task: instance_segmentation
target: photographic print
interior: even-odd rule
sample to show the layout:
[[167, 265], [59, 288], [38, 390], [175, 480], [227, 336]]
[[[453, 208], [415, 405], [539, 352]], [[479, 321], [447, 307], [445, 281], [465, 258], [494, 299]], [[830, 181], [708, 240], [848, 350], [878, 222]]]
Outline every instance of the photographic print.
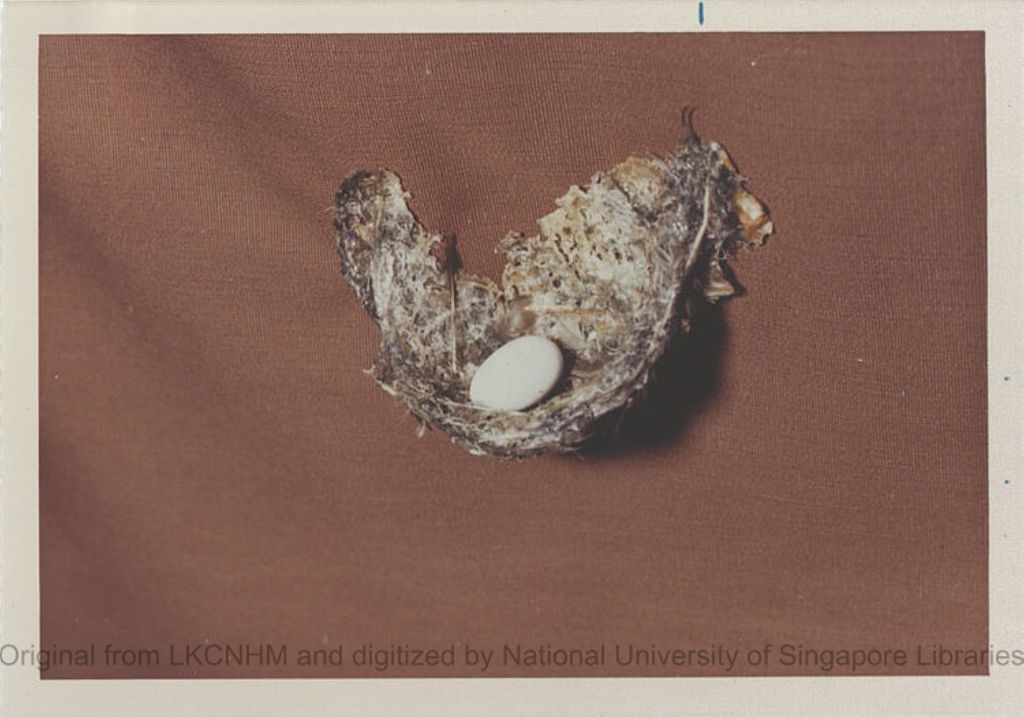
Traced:
[[47, 35], [39, 37], [39, 534], [42, 679], [205, 678], [792, 676], [986, 674], [995, 657], [988, 626], [985, 33], [979, 32], [666, 33]]

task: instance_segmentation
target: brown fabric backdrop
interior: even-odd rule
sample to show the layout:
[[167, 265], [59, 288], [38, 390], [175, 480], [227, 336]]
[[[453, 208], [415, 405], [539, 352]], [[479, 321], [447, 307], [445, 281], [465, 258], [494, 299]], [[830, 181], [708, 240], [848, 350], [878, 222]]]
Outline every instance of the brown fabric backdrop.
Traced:
[[[987, 647], [984, 37], [979, 33], [913, 34], [708, 34], [364, 36], [63, 36], [40, 41], [40, 495], [43, 646], [97, 649], [91, 665], [52, 667], [49, 677], [479, 674], [461, 663], [464, 647], [614, 646], [752, 649], [771, 642], [776, 652], [767, 667], [739, 663], [730, 674], [823, 674], [778, 663], [780, 646], [906, 648], [912, 663], [872, 672], [985, 672], [985, 667], [917, 665], [915, 646]], [[506, 463], [469, 455], [435, 431], [416, 439], [414, 420], [363, 373], [376, 351], [376, 330], [338, 274], [329, 210], [339, 181], [359, 168], [386, 166], [400, 173], [426, 226], [457, 236], [468, 268], [497, 277], [496, 240], [508, 230], [528, 231], [570, 185], [633, 154], [670, 152], [681, 138], [680, 106], [697, 105], [697, 130], [726, 146], [774, 216], [778, 232], [767, 246], [732, 263], [748, 293], [709, 316], [691, 344], [673, 354], [680, 368], [657, 423], [639, 427], [617, 452]], [[459, 665], [379, 671], [350, 664], [364, 642], [456, 649]], [[180, 665], [189, 644], [286, 644], [288, 665]], [[502, 666], [500, 651], [488, 674], [728, 674], [716, 665], [616, 667], [532, 667]], [[123, 667], [103, 663], [107, 643], [119, 648], [159, 648], [159, 665]], [[298, 650], [342, 646], [346, 664], [313, 669], [297, 666]]]

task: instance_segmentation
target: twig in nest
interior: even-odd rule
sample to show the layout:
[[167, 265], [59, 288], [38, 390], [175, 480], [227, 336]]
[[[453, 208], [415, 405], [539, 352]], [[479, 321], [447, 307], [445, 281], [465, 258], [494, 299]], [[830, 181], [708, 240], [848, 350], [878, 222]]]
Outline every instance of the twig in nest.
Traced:
[[450, 289], [450, 346], [451, 366], [453, 373], [458, 373], [457, 342], [457, 333], [456, 324], [457, 316], [456, 307], [457, 303], [456, 288], [456, 280], [455, 271], [449, 267], [448, 273], [448, 277]]
[[710, 175], [705, 185], [705, 190], [703, 200], [703, 219], [693, 243], [691, 246], [689, 255], [687, 258], [683, 273], [686, 274], [692, 266], [698, 254], [704, 238], [709, 222], [710, 191], [711, 187]]
[[449, 317], [450, 359], [452, 372], [458, 374], [457, 336], [456, 322], [457, 318], [457, 308], [456, 277], [459, 267], [459, 261], [455, 246], [454, 237], [444, 236], [431, 247], [430, 253], [437, 260], [439, 265], [445, 271], [448, 281], [450, 294]]

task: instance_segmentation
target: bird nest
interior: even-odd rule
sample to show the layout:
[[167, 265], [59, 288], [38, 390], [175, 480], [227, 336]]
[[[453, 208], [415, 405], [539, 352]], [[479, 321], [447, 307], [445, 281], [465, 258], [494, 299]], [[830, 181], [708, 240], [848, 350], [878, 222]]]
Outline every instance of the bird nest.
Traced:
[[[556, 203], [556, 209], [538, 221], [538, 235], [508, 234], [497, 246], [507, 259], [500, 284], [462, 269], [452, 240], [426, 230], [410, 212], [399, 176], [385, 169], [355, 172], [337, 189], [334, 222], [342, 273], [380, 329], [380, 348], [371, 373], [380, 387], [403, 402], [424, 426], [439, 428], [470, 452], [508, 458], [570, 452], [611, 433], [650, 383], [653, 369], [675, 335], [688, 330], [693, 300], [715, 301], [735, 293], [722, 262], [738, 249], [761, 244], [773, 229], [766, 210], [748, 191], [725, 150], [714, 142], [705, 144], [691, 130], [678, 149], [666, 157], [630, 158], [608, 170], [596, 173], [585, 187], [572, 186]], [[539, 335], [557, 343], [566, 357], [564, 374], [546, 399], [525, 410], [494, 410], [469, 401], [469, 385], [483, 361], [506, 342], [525, 335]]]

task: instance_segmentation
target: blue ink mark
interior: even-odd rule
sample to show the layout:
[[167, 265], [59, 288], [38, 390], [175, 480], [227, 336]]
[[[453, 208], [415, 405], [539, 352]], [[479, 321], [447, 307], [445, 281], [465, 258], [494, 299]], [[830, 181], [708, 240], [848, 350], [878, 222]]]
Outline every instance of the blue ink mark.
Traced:
[[1010, 381], [1010, 377], [1009, 375], [1005, 375], [1003, 378], [1004, 382], [1008, 382]]
[[1006, 479], [1005, 481], [1004, 479], [1004, 484], [1008, 485], [1010, 484], [1010, 480]]
[[698, 8], [698, 16], [699, 24], [702, 25], [704, 24], [704, 3], [699, 1]]

